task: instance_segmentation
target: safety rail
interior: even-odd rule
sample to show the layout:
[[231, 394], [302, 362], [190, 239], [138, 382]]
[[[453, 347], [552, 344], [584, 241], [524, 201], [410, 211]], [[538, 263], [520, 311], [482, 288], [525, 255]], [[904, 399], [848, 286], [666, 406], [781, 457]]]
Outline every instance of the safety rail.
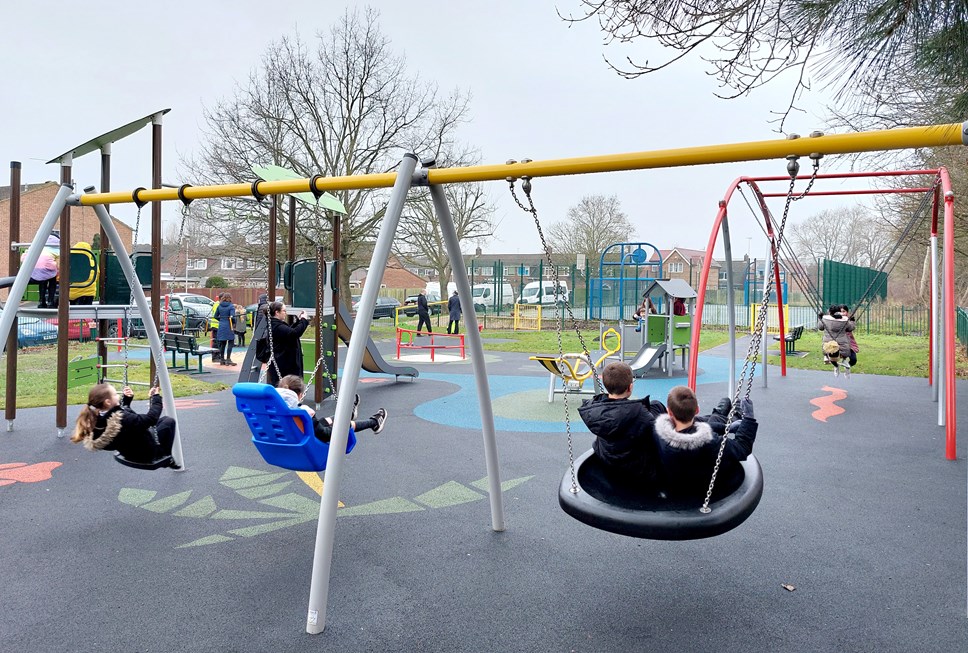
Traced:
[[[398, 326], [396, 339], [397, 349], [397, 359], [400, 359], [401, 350], [406, 349], [429, 349], [431, 362], [435, 362], [435, 354], [437, 350], [459, 349], [461, 358], [465, 360], [464, 334], [433, 333], [429, 333], [400, 328]], [[435, 338], [457, 339], [459, 344], [435, 344]], [[413, 339], [415, 335], [430, 337], [429, 344], [415, 344]], [[407, 342], [402, 341], [405, 333], [407, 336]]]

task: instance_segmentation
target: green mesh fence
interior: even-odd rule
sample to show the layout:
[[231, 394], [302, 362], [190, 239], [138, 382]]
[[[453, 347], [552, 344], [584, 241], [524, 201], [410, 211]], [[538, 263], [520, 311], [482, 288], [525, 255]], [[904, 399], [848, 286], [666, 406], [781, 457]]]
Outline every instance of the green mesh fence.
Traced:
[[868, 303], [875, 300], [886, 300], [887, 294], [887, 274], [868, 267], [856, 266], [824, 259], [821, 266], [822, 273], [821, 286], [822, 305], [826, 307], [835, 304], [845, 304], [851, 307], [856, 306], [865, 296]]

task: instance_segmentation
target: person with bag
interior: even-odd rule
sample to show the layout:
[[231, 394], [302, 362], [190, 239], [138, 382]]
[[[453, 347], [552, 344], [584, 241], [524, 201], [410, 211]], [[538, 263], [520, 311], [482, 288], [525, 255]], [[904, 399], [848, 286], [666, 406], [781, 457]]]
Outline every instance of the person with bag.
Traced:
[[224, 366], [237, 366], [231, 359], [235, 338], [233, 323], [236, 316], [235, 307], [230, 293], [226, 292], [221, 295], [221, 301], [216, 307], [214, 314], [218, 324], [216, 332], [220, 360], [220, 364]]
[[274, 361], [269, 362], [267, 373], [267, 383], [276, 387], [281, 378], [290, 375], [295, 375], [302, 377], [304, 372], [303, 359], [300, 338], [310, 324], [305, 311], [301, 311], [296, 322], [291, 325], [287, 324], [287, 309], [285, 304], [277, 301], [268, 305], [270, 320], [268, 327], [271, 331], [271, 351]]

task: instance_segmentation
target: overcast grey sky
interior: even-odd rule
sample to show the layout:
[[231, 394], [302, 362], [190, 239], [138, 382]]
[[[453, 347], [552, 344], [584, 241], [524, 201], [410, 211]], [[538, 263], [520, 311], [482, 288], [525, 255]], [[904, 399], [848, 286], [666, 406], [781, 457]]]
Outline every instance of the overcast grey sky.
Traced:
[[[374, 0], [368, 4], [380, 10], [382, 27], [411, 69], [446, 90], [457, 87], [471, 91], [471, 122], [461, 128], [461, 138], [480, 150], [483, 163], [501, 163], [510, 158], [546, 159], [781, 138], [770, 123], [771, 111], [784, 109], [789, 87], [779, 84], [737, 101], [715, 99], [716, 84], [696, 62], [683, 62], [660, 74], [626, 81], [609, 70], [603, 60], [603, 37], [594, 22], [570, 26], [556, 15], [578, 9], [579, 0], [453, 0], [445, 4]], [[251, 0], [192, 2], [177, 0], [153, 4], [104, 0], [81, 3], [35, 0], [4, 6], [0, 57], [6, 64], [4, 101], [0, 107], [0, 158], [23, 161], [23, 179], [29, 183], [59, 178], [58, 168], [44, 162], [98, 135], [159, 109], [172, 108], [164, 122], [164, 181], [177, 184], [180, 158], [193, 152], [203, 127], [202, 108], [232, 93], [234, 85], [257, 66], [268, 42], [297, 30], [306, 38], [330, 27], [351, 3], [327, 0], [268, 3]], [[559, 219], [586, 194], [616, 194], [635, 227], [635, 237], [664, 248], [674, 246], [704, 249], [718, 202], [730, 182], [739, 175], [784, 174], [785, 161], [775, 161], [535, 180], [534, 198], [545, 225]], [[502, 224], [485, 250], [492, 253], [537, 252], [540, 246], [533, 226], [514, 204], [503, 182], [488, 185]], [[119, 190], [150, 185], [150, 129], [114, 145], [112, 189]], [[752, 255], [761, 257], [766, 247], [744, 204], [736, 203], [730, 220], [736, 254], [747, 253], [747, 236], [754, 236]], [[822, 128], [823, 96], [805, 100], [809, 112], [794, 114], [786, 128], [801, 135]], [[74, 177], [79, 187], [99, 183], [98, 154], [75, 160]], [[853, 199], [799, 204], [795, 220]], [[133, 223], [132, 206], [115, 207], [116, 216]], [[170, 202], [164, 209], [165, 220], [174, 220], [179, 208]], [[645, 54], [644, 44], [628, 52]]]

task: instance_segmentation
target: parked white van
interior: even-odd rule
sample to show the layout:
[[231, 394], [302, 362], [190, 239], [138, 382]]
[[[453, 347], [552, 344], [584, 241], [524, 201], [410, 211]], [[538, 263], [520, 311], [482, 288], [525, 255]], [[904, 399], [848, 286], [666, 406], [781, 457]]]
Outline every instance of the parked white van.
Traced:
[[[427, 282], [425, 289], [429, 295], [432, 294], [438, 296], [438, 300], [434, 300], [439, 302], [440, 288], [440, 283], [436, 281]], [[446, 294], [443, 298], [444, 302], [457, 290], [456, 283], [452, 281], [447, 284], [447, 290]]]
[[513, 289], [510, 283], [504, 283], [499, 286], [493, 283], [484, 283], [482, 284], [475, 284], [472, 288], [472, 293], [474, 305], [476, 311], [491, 310], [504, 306], [512, 306], [515, 302]]
[[525, 304], [533, 304], [552, 305], [562, 303], [568, 303], [570, 299], [570, 293], [566, 281], [563, 280], [559, 281], [558, 291], [556, 293], [554, 282], [550, 280], [543, 280], [530, 282], [524, 286], [518, 303]]

